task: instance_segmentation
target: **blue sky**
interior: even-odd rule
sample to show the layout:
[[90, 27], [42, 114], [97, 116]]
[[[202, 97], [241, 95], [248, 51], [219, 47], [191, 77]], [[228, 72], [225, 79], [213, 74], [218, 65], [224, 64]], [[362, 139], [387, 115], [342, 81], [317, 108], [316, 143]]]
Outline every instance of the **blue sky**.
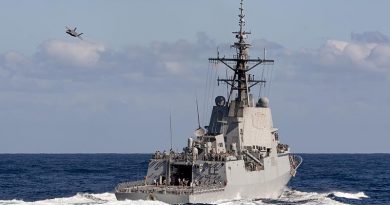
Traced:
[[[3, 28], [0, 40], [0, 152], [56, 153], [113, 152], [127, 153], [151, 152], [157, 149], [169, 149], [169, 111], [173, 114], [174, 138], [176, 148], [182, 146], [197, 126], [194, 99], [195, 94], [200, 97], [202, 124], [206, 122], [208, 112], [205, 106], [212, 103], [215, 96], [226, 92], [222, 86], [206, 91], [205, 87], [207, 75], [209, 84], [217, 85], [213, 79], [226, 73], [222, 66], [214, 67], [207, 62], [207, 58], [215, 55], [218, 46], [225, 55], [232, 55], [228, 46], [234, 39], [231, 32], [237, 29], [238, 0], [192, 1], [173, 0], [169, 1], [75, 1], [23, 0], [17, 1], [5, 0], [0, 2], [0, 24]], [[269, 1], [247, 0], [245, 4], [247, 27], [252, 33], [249, 40], [255, 45], [250, 56], [259, 56], [265, 46], [269, 56], [278, 62], [273, 66], [270, 96], [275, 126], [280, 129], [281, 140], [291, 145], [296, 152], [390, 152], [389, 127], [390, 77], [390, 28], [386, 22], [390, 17], [390, 1], [347, 0], [309, 1]], [[64, 26], [77, 26], [79, 31], [84, 33], [84, 41], [65, 35]]]

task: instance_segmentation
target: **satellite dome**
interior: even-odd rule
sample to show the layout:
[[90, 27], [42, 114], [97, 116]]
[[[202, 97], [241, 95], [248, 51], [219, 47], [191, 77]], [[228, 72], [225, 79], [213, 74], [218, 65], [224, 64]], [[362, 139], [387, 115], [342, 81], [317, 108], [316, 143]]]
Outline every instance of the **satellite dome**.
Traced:
[[258, 102], [258, 106], [260, 107], [264, 107], [265, 108], [269, 107], [269, 99], [266, 97], [261, 97]]
[[221, 96], [218, 96], [215, 98], [215, 102], [217, 106], [224, 106], [226, 101], [225, 97]]
[[199, 127], [200, 128], [196, 129], [194, 133], [196, 137], [200, 137], [205, 135], [206, 132], [205, 131], [203, 128]]

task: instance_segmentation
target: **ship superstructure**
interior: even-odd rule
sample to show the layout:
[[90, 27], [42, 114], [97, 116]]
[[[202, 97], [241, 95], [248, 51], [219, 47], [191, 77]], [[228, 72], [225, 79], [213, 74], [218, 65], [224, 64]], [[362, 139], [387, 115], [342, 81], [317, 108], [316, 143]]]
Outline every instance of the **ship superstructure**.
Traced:
[[204, 128], [199, 127], [195, 132], [195, 137], [188, 139], [187, 145], [182, 152], [156, 152], [150, 161], [147, 173], [144, 180], [119, 184], [114, 191], [118, 200], [157, 200], [172, 204], [189, 203], [211, 203], [221, 200], [230, 200], [240, 198], [252, 199], [265, 198], [274, 198], [280, 196], [291, 177], [295, 175], [297, 169], [302, 160], [299, 156], [291, 155], [289, 146], [280, 142], [277, 128], [274, 127], [268, 98], [262, 97], [255, 101], [250, 92], [253, 86], [266, 83], [265, 79], [257, 80], [249, 72], [261, 64], [273, 64], [273, 60], [257, 58], [253, 59], [249, 57], [250, 44], [245, 41], [250, 33], [245, 31], [243, 2], [241, 1], [239, 17], [239, 30], [233, 33], [237, 40], [232, 46], [237, 53], [231, 58], [217, 56], [208, 60], [214, 63], [221, 63], [233, 72], [232, 78], [218, 79], [219, 82], [223, 82], [229, 85], [230, 91], [227, 97], [219, 96], [215, 98], [215, 104], [212, 109], [209, 125]]

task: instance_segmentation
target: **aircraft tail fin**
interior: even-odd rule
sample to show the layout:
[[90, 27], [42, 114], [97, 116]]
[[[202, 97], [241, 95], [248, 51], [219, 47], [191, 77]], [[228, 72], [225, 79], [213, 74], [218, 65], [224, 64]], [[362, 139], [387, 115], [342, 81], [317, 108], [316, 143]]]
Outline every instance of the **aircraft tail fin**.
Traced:
[[84, 33], [81, 33], [77, 35], [78, 38], [82, 40], [84, 39], [80, 36]]

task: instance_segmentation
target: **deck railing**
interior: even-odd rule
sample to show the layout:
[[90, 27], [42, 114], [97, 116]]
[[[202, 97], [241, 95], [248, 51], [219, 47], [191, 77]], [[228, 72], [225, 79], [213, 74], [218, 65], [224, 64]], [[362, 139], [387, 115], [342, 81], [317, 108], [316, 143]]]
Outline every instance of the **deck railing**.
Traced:
[[116, 192], [123, 193], [131, 193], [135, 192], [150, 193], [154, 193], [158, 192], [159, 193], [182, 194], [197, 194], [210, 192], [214, 192], [223, 191], [225, 187], [223, 184], [216, 184], [205, 186], [167, 186], [163, 185], [159, 186], [153, 185], [145, 185], [145, 181], [136, 181], [132, 182], [126, 182], [118, 184], [118, 185], [115, 189]]
[[290, 168], [290, 174], [295, 177], [298, 167], [300, 166], [303, 161], [303, 158], [302, 157], [298, 155], [290, 154], [289, 157], [291, 170]]

